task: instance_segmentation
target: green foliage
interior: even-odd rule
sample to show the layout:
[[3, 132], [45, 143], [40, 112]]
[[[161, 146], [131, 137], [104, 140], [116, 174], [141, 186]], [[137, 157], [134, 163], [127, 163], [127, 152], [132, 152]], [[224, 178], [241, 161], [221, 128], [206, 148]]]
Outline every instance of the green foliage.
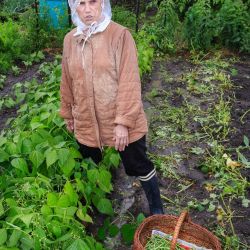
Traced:
[[28, 36], [26, 31], [22, 29], [22, 26], [21, 26], [17, 23], [10, 20], [6, 21], [8, 22], [0, 23], [0, 72], [6, 72], [11, 66], [14, 61], [15, 60], [19, 59], [24, 60], [26, 57], [26, 53], [28, 53], [32, 50], [28, 41]]
[[[1, 75], [0, 73], [0, 90], [3, 89], [6, 78], [6, 76], [5, 75]], [[0, 109], [1, 109], [1, 108], [0, 107]]]
[[112, 237], [110, 238], [116, 237], [120, 232], [123, 242], [127, 245], [131, 245], [133, 241], [134, 235], [137, 228], [143, 221], [145, 218], [144, 214], [140, 213], [136, 218], [132, 218], [131, 222], [123, 224], [120, 228], [112, 222], [111, 221], [110, 217], [107, 217], [104, 222], [103, 226], [98, 229], [98, 239], [103, 241], [108, 237]]
[[180, 31], [180, 23], [178, 15], [176, 11], [176, 4], [175, 2], [171, 0], [172, 1], [162, 1], [158, 9], [157, 15], [156, 15], [154, 23], [152, 25], [148, 25], [146, 29], [149, 34], [154, 35], [155, 39], [154, 38], [154, 43], [157, 49], [165, 53], [169, 52], [173, 52], [176, 50], [177, 46], [176, 42]]
[[136, 17], [134, 13], [121, 6], [117, 6], [117, 5], [112, 8], [112, 20], [113, 20], [118, 23], [126, 27], [132, 29], [130, 30], [135, 30], [136, 24]]
[[34, 2], [34, 0], [4, 0], [3, 3], [2, 12], [4, 12], [8, 14], [13, 14], [13, 13], [22, 11], [26, 9], [31, 6]]
[[37, 63], [44, 59], [45, 57], [42, 51], [40, 51], [32, 53], [26, 61], [23, 61], [24, 65], [27, 67], [32, 66], [33, 63]]
[[[35, 12], [34, 8], [29, 8], [22, 13], [18, 13], [18, 19], [19, 20], [15, 21], [9, 18], [8, 20], [0, 24], [0, 73], [6, 73], [11, 67], [13, 63], [18, 60], [25, 62], [25, 66], [31, 66], [33, 62], [37, 62], [42, 59], [40, 50], [47, 47], [61, 47], [63, 39], [65, 35], [71, 28], [61, 28], [56, 30], [49, 26], [49, 18], [45, 12], [43, 18], [38, 17]], [[17, 75], [17, 70], [13, 70]], [[14, 3], [12, 0], [10, 4]]]
[[153, 59], [154, 53], [154, 49], [151, 44], [153, 43], [151, 42], [155, 39], [154, 35], [152, 35], [148, 34], [145, 30], [141, 29], [138, 33], [134, 35], [136, 41], [138, 53], [138, 60], [140, 73], [141, 77], [143, 74], [151, 72]]
[[30, 44], [31, 43], [34, 50], [40, 50], [44, 48], [50, 47], [51, 48], [57, 48], [62, 46], [63, 40], [65, 35], [69, 30], [70, 32], [71, 27], [66, 27], [62, 26], [58, 29], [54, 29], [50, 24], [50, 17], [47, 12], [43, 12], [43, 17], [39, 16], [38, 18], [33, 8], [29, 8], [28, 10], [20, 14], [19, 13], [20, 23], [26, 30], [29, 35]]
[[188, 42], [189, 46], [198, 49], [206, 48], [210, 48], [214, 37], [216, 33], [216, 27], [214, 27], [213, 22], [214, 18], [213, 17], [213, 13], [209, 1], [205, 0], [199, 0], [187, 11], [184, 23], [184, 37]]
[[[81, 222], [93, 223], [91, 212], [94, 206], [103, 214], [113, 215], [112, 203], [105, 197], [112, 189], [110, 167], [119, 164], [119, 158], [114, 156], [114, 151], [109, 150], [105, 156], [105, 160], [114, 159], [106, 166], [103, 162], [97, 167], [93, 161], [83, 159], [71, 135], [66, 131], [63, 120], [58, 116], [59, 98], [58, 91], [61, 74], [61, 68], [57, 59], [54, 63], [43, 63], [39, 71], [48, 73], [44, 76], [45, 81], [43, 85], [38, 85], [36, 81], [23, 83], [28, 93], [25, 97], [25, 102], [18, 111], [19, 116], [12, 125], [12, 129], [16, 132], [9, 131], [0, 138], [0, 169], [1, 173], [0, 182], [0, 215], [1, 233], [0, 242], [3, 247], [16, 247], [20, 249], [103, 249], [102, 245], [98, 243], [91, 237], [87, 236], [83, 226]], [[19, 84], [14, 88], [18, 92]]]
[[222, 5], [220, 9], [216, 14], [215, 23], [219, 30], [219, 34], [218, 35], [221, 42], [224, 45], [231, 48], [239, 48], [243, 51], [250, 51], [250, 27], [249, 23], [250, 17], [250, 13], [247, 9], [247, 5], [246, 7], [241, 0], [232, 1], [234, 0], [225, 0]]
[[217, 1], [213, 1], [212, 6], [209, 0], [199, 0], [186, 13], [184, 24], [184, 37], [188, 42], [189, 46], [198, 49], [209, 49], [214, 43], [231, 48], [238, 48], [243, 51], [250, 51], [250, 28], [249, 23], [250, 15], [247, 10], [247, 6], [240, 0], [235, 1], [229, 0]]
[[147, 26], [147, 33], [155, 35], [155, 47], [162, 52], [173, 52], [178, 48], [180, 48], [186, 44], [192, 49], [209, 49], [214, 46], [225, 46], [229, 48], [234, 48], [241, 51], [250, 51], [250, 31], [249, 20], [250, 18], [249, 5], [248, 1], [236, 0], [238, 1], [228, 0], [200, 0], [196, 1], [186, 0], [180, 0], [176, 2], [166, 0], [162, 0], [159, 6], [157, 3], [159, 1], [153, 1], [149, 4], [149, 8], [153, 6], [158, 10], [152, 25], [150, 22]]

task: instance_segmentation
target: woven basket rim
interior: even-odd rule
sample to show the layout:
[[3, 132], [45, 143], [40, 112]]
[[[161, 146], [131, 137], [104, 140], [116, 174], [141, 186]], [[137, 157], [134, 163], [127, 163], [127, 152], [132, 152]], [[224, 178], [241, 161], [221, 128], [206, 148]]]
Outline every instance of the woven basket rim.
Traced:
[[[167, 220], [171, 219], [172, 220], [176, 220], [176, 224], [177, 222], [179, 217], [174, 215], [171, 215], [165, 214], [163, 215], [153, 215], [148, 217], [140, 224], [135, 233], [134, 238], [134, 245], [138, 244], [142, 246], [143, 247], [140, 240], [140, 235], [142, 231], [147, 225], [148, 224], [155, 220], [157, 221], [162, 220]], [[221, 245], [217, 237], [211, 232], [205, 228], [200, 225], [193, 222], [189, 219], [188, 220], [183, 222], [183, 225], [187, 225], [193, 227], [202, 231], [204, 235], [205, 234], [208, 235], [213, 241], [214, 245], [216, 246], [216, 250], [221, 250]]]

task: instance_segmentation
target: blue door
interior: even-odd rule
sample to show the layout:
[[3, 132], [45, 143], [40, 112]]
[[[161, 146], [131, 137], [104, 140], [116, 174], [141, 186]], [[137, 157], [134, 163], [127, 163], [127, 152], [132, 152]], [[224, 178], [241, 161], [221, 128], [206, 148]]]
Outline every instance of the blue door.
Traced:
[[49, 19], [50, 26], [56, 29], [69, 26], [68, 6], [67, 0], [40, 0], [39, 3], [39, 9], [40, 17], [44, 18]]

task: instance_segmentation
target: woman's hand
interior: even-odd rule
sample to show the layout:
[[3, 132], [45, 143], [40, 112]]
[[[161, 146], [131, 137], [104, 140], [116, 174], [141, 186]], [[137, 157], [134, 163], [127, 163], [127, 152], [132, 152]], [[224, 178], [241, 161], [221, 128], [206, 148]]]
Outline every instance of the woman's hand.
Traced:
[[65, 119], [66, 127], [69, 132], [73, 132], [74, 130], [74, 120], [72, 119]]
[[115, 149], [120, 151], [124, 151], [126, 145], [127, 147], [129, 142], [128, 135], [128, 128], [125, 126], [117, 124], [114, 130], [114, 135], [113, 140], [115, 140]]

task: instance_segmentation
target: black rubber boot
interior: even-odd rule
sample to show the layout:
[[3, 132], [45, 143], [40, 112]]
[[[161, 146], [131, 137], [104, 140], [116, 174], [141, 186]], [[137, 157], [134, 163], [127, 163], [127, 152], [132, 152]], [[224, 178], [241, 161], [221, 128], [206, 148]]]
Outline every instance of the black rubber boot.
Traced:
[[158, 184], [157, 177], [155, 176], [153, 176], [150, 180], [146, 181], [140, 181], [143, 189], [146, 195], [149, 205], [151, 215], [158, 214], [164, 214], [162, 202], [160, 196], [160, 192]]

